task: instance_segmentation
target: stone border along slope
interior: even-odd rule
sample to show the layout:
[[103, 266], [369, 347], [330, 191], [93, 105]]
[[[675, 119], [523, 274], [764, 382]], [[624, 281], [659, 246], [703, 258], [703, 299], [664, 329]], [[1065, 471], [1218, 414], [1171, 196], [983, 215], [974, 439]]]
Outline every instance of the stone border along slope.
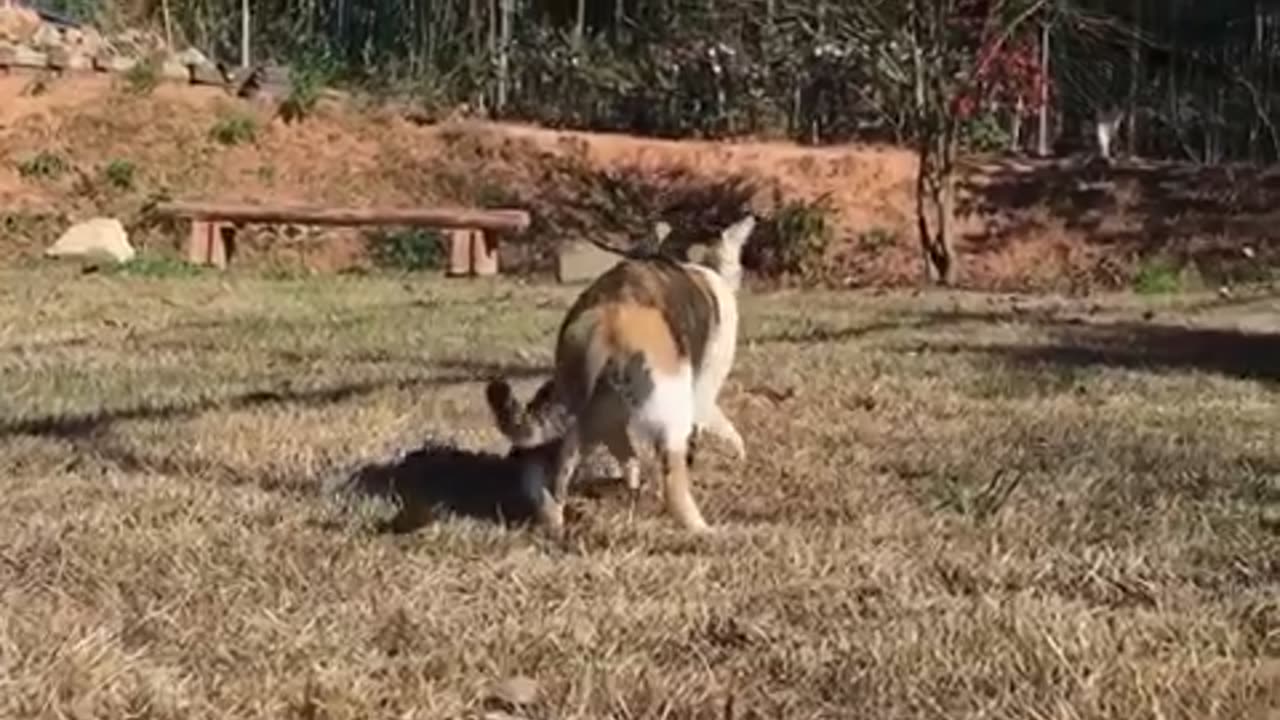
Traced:
[[231, 69], [212, 61], [196, 48], [174, 51], [163, 40], [152, 33], [131, 29], [108, 38], [95, 28], [24, 6], [11, 0], [0, 0], [0, 72], [96, 72], [125, 74], [147, 60], [154, 62], [158, 79], [185, 83], [226, 87], [244, 98], [267, 86], [283, 86], [288, 84], [287, 73], [277, 68], [263, 66]]

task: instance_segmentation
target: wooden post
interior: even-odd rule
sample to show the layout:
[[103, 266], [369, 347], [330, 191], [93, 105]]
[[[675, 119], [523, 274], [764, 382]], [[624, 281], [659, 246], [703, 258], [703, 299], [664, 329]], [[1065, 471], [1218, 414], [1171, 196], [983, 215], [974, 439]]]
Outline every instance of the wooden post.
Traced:
[[468, 229], [454, 229], [449, 231], [449, 260], [446, 274], [452, 278], [471, 274], [472, 264], [472, 231]]
[[228, 236], [233, 235], [235, 231], [228, 223], [220, 222], [212, 222], [210, 226], [209, 264], [219, 269], [223, 269], [227, 267], [231, 251], [228, 245]]
[[498, 272], [498, 245], [496, 241], [490, 234], [479, 229], [471, 233], [472, 240], [471, 245], [471, 270], [477, 276], [495, 276]]
[[211, 265], [223, 270], [227, 266], [228, 256], [224, 233], [229, 230], [225, 223], [200, 219], [192, 219], [187, 254], [189, 263], [201, 265]]
[[203, 264], [208, 261], [210, 248], [210, 223], [200, 219], [192, 219], [190, 226], [190, 232], [187, 251], [187, 260], [193, 264]]

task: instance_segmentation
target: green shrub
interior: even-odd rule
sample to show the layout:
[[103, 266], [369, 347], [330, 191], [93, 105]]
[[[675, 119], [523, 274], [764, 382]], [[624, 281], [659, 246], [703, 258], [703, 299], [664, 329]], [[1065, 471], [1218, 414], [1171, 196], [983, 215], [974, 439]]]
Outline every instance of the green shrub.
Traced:
[[240, 112], [233, 112], [218, 119], [210, 130], [210, 136], [218, 143], [229, 146], [252, 142], [256, 139], [257, 127], [257, 121], [255, 117], [249, 114]]
[[113, 188], [124, 191], [133, 190], [135, 186], [136, 166], [132, 161], [125, 159], [114, 159], [102, 168], [102, 174], [106, 183]]
[[55, 151], [43, 150], [31, 157], [19, 163], [17, 168], [21, 177], [35, 179], [57, 179], [71, 169], [71, 165], [64, 155]]
[[160, 62], [158, 58], [152, 57], [146, 57], [138, 60], [131, 68], [123, 74], [124, 85], [130, 93], [137, 95], [146, 95], [151, 93], [158, 85], [160, 81]]
[[898, 237], [893, 230], [877, 226], [860, 233], [858, 237], [858, 246], [865, 251], [876, 252], [897, 245]]
[[990, 112], [984, 112], [976, 115], [970, 119], [962, 123], [960, 130], [960, 137], [961, 145], [972, 152], [988, 152], [1001, 151], [1009, 147], [1012, 138], [1009, 132], [1003, 125], [999, 116]]
[[1155, 257], [1144, 262], [1139, 269], [1134, 280], [1134, 288], [1137, 293], [1147, 295], [1175, 293], [1181, 289], [1182, 285], [1181, 273], [1176, 263], [1172, 259], [1161, 257]]
[[379, 267], [390, 269], [416, 271], [442, 268], [444, 263], [447, 251], [443, 236], [437, 230], [409, 229], [400, 231], [375, 231], [368, 236], [367, 247], [372, 260]]
[[767, 274], [790, 274], [809, 279], [821, 274], [834, 233], [831, 220], [834, 211], [828, 196], [824, 195], [813, 201], [790, 200], [782, 204], [763, 230], [760, 243], [758, 269]]
[[338, 72], [338, 63], [327, 50], [312, 50], [298, 55], [290, 69], [290, 92], [281, 102], [279, 108], [280, 116], [287, 122], [293, 122], [305, 119], [312, 113], [326, 85], [334, 79]]

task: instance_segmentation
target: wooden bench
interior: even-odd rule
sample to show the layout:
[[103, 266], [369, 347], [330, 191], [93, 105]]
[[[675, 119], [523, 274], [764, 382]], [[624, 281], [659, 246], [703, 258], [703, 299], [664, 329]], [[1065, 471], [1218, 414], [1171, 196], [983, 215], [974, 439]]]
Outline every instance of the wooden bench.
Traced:
[[450, 230], [449, 274], [491, 275], [497, 273], [497, 243], [494, 235], [505, 232], [522, 233], [530, 224], [529, 214], [523, 210], [500, 209], [489, 210], [448, 207], [411, 209], [401, 208], [329, 208], [293, 205], [253, 205], [194, 202], [166, 202], [155, 207], [157, 214], [191, 220], [187, 250], [188, 261], [224, 269], [234, 251], [234, 234], [238, 226], [247, 223], [277, 223], [339, 226], [392, 225], [439, 228]]

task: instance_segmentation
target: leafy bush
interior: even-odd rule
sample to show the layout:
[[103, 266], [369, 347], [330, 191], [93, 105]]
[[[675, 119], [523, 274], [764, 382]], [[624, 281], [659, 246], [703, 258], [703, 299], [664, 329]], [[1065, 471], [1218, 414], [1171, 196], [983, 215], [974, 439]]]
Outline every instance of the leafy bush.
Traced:
[[217, 120], [210, 131], [210, 136], [218, 143], [229, 146], [252, 142], [256, 139], [257, 121], [253, 116], [245, 113], [233, 112]]
[[1182, 282], [1181, 274], [1178, 266], [1172, 259], [1165, 257], [1154, 257], [1142, 263], [1134, 280], [1134, 290], [1141, 294], [1165, 294], [1178, 292], [1181, 288]]
[[127, 91], [137, 95], [146, 95], [151, 93], [158, 85], [160, 81], [160, 61], [157, 57], [149, 56], [140, 59], [124, 73], [123, 78]]
[[51, 180], [59, 178], [71, 169], [71, 165], [65, 156], [56, 151], [42, 150], [31, 157], [20, 162], [17, 169], [22, 177], [36, 179], [47, 179]]
[[[872, 70], [857, 62], [855, 55], [830, 43], [819, 44], [784, 33], [772, 33], [752, 44], [724, 31], [715, 20], [705, 19], [668, 26], [657, 41], [628, 43], [593, 34], [576, 44], [570, 32], [535, 24], [516, 37], [512, 60], [512, 94], [505, 115], [552, 126], [635, 132], [666, 137], [722, 137], [753, 133], [785, 133], [794, 137], [826, 141], [847, 138], [857, 132], [866, 137], [889, 137], [900, 131], [903, 120], [883, 109], [894, 106], [890, 99], [878, 97], [875, 83], [865, 82]], [[754, 24], [755, 18], [729, 18], [726, 22]]]
[[442, 268], [448, 252], [443, 237], [438, 231], [414, 228], [400, 231], [374, 231], [368, 237], [366, 243], [371, 258], [377, 266], [390, 269], [417, 271]]
[[328, 50], [321, 48], [302, 51], [297, 56], [290, 70], [290, 93], [280, 102], [279, 113], [286, 122], [302, 121], [312, 113], [324, 89], [339, 73], [339, 65]]
[[894, 230], [877, 226], [858, 234], [858, 245], [860, 250], [874, 252], [895, 246], [898, 241], [898, 237]]
[[987, 152], [1000, 151], [1009, 147], [1011, 139], [1009, 131], [1001, 124], [999, 115], [991, 112], [984, 112], [973, 116], [960, 125], [960, 141], [963, 147], [976, 152]]
[[114, 159], [104, 166], [102, 172], [103, 178], [109, 186], [118, 190], [127, 191], [134, 189], [135, 185], [136, 166], [132, 161], [125, 159]]
[[775, 214], [756, 232], [758, 237], [748, 262], [759, 272], [766, 275], [794, 275], [807, 279], [814, 279], [824, 271], [826, 255], [834, 236], [831, 219], [834, 211], [828, 196], [824, 195], [813, 201], [790, 200], [781, 204]]

